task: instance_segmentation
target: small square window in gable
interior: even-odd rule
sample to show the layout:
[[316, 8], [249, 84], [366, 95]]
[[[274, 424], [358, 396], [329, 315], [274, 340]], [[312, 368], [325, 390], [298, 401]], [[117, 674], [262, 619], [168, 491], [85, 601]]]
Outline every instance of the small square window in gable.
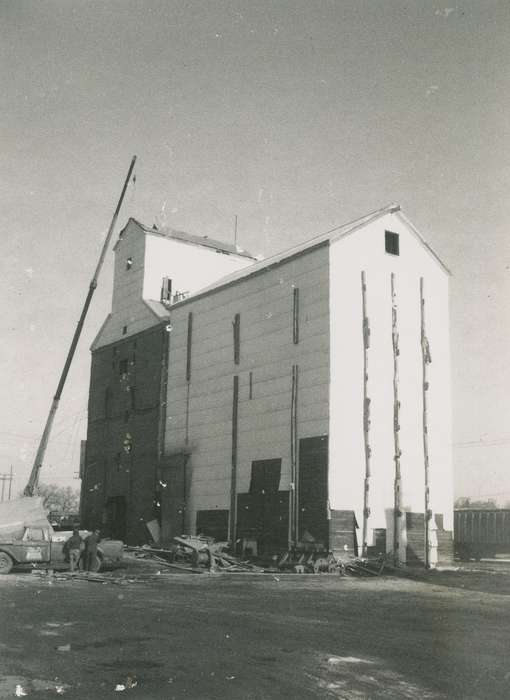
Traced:
[[399, 234], [389, 231], [385, 231], [385, 251], [390, 254], [398, 256], [399, 254]]

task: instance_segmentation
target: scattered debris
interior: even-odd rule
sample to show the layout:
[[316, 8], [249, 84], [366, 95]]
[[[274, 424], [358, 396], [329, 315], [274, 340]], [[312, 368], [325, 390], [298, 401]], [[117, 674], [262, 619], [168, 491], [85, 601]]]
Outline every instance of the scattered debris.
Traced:
[[46, 693], [64, 694], [71, 687], [64, 683], [57, 677], [51, 680], [16, 676], [0, 675], [0, 698], [17, 697], [22, 697], [34, 694], [36, 697], [43, 697], [40, 693], [43, 693], [45, 698], [51, 696]]
[[135, 688], [138, 684], [138, 682], [135, 675], [128, 675], [125, 682], [117, 684], [114, 690], [118, 692], [126, 691], [126, 689], [130, 689]]
[[380, 576], [385, 569], [390, 569], [395, 570], [394, 567], [389, 564], [388, 556], [381, 556], [375, 559], [363, 558], [356, 558], [349, 561], [344, 564], [344, 568], [345, 574], [356, 576]]
[[304, 549], [293, 552], [288, 551], [282, 556], [278, 562], [278, 570], [285, 571], [301, 574], [316, 573], [336, 573], [343, 574], [343, 563], [339, 560], [331, 553], [318, 550], [311, 543], [305, 543]]
[[138, 684], [136, 677], [137, 676], [128, 675], [126, 679], [126, 688], [133, 688], [137, 686]]
[[247, 560], [241, 560], [228, 552], [228, 542], [216, 542], [211, 538], [192, 536], [174, 537], [171, 545], [167, 548], [158, 548], [145, 545], [137, 547], [126, 547], [126, 551], [133, 553], [137, 558], [148, 559], [169, 568], [184, 572], [201, 574], [205, 571], [216, 572], [244, 572], [259, 573], [265, 570]]

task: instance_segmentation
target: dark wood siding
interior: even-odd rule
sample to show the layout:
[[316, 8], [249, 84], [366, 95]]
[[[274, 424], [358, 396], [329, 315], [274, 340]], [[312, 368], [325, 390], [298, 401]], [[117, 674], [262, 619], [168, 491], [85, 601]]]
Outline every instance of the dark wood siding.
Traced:
[[205, 510], [197, 511], [196, 532], [203, 535], [214, 538], [217, 541], [226, 541], [228, 538], [228, 524], [229, 510], [215, 509], [213, 510]]
[[279, 491], [281, 475], [281, 459], [271, 459], [252, 461], [250, 488], [249, 493], [239, 494], [237, 501], [238, 538], [257, 540], [258, 553], [269, 553], [282, 551], [287, 548], [288, 540], [288, 510], [289, 496], [287, 491]]
[[92, 353], [86, 459], [82, 489], [82, 525], [90, 529], [98, 527], [107, 536], [120, 532], [120, 516], [111, 504], [125, 502], [125, 539], [129, 544], [146, 542], [149, 534], [144, 524], [154, 517], [153, 504], [159, 453], [159, 422], [163, 408], [160, 396], [161, 386], [162, 362], [167, 340], [164, 326], [158, 325], [139, 334], [120, 340], [115, 344], [100, 348]]
[[273, 553], [286, 551], [288, 546], [288, 513], [289, 491], [280, 491], [276, 493], [269, 493], [262, 495], [247, 493], [237, 495], [237, 533], [239, 538], [257, 540], [258, 553]]
[[425, 561], [425, 521], [423, 513], [409, 512], [405, 513], [406, 520], [407, 538], [406, 561], [409, 564], [423, 564]]
[[298, 537], [301, 541], [305, 535], [306, 539], [311, 535], [316, 542], [322, 544], [324, 548], [328, 548], [328, 519], [327, 515], [328, 487], [327, 483], [328, 473], [328, 436], [320, 436], [302, 439], [299, 442], [298, 490]]

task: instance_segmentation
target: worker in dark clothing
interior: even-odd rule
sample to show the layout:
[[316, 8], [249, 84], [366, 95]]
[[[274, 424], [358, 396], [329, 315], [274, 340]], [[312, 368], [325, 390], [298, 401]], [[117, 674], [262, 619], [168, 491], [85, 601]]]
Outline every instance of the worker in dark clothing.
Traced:
[[94, 571], [97, 555], [98, 544], [100, 540], [100, 534], [99, 530], [94, 530], [89, 536], [85, 538], [84, 546], [85, 545], [84, 553], [85, 567], [86, 571]]
[[64, 553], [69, 557], [70, 569], [71, 573], [74, 573], [75, 567], [77, 567], [79, 562], [80, 557], [83, 546], [83, 541], [77, 528], [74, 528], [72, 536], [64, 543]]

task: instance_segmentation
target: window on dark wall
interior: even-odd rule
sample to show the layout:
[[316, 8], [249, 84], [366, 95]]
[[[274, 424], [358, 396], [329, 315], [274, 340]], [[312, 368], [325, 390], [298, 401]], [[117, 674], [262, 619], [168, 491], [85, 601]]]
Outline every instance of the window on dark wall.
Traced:
[[385, 231], [385, 251], [390, 254], [398, 256], [399, 254], [399, 234], [389, 231]]
[[233, 332], [234, 354], [234, 363], [239, 365], [240, 361], [240, 315], [239, 313], [235, 315], [233, 323]]
[[128, 359], [124, 359], [119, 362], [119, 373], [122, 377], [123, 376], [127, 375], [128, 371]]

